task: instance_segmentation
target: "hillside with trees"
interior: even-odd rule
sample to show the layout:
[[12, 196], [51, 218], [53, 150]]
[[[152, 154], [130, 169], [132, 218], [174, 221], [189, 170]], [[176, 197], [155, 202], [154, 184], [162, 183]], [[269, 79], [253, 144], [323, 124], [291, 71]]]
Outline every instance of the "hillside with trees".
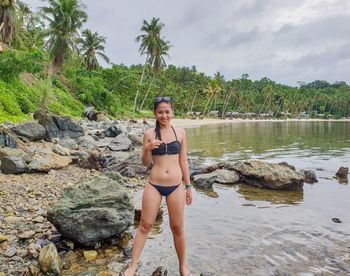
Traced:
[[[277, 83], [267, 77], [260, 80], [251, 80], [247, 74], [226, 79], [219, 71], [213, 76], [209, 76], [197, 70], [195, 66], [189, 67], [177, 67], [167, 63], [172, 47], [176, 47], [162, 35], [165, 26], [158, 17], [143, 21], [140, 32], [135, 41], [139, 46], [139, 52], [144, 58], [144, 63], [128, 66], [113, 63], [104, 51], [108, 39], [93, 30], [83, 28], [88, 19], [85, 9], [77, 0], [46, 0], [38, 11], [32, 11], [26, 3], [13, 0], [0, 0], [0, 122], [29, 120], [36, 109], [45, 108], [54, 113], [76, 117], [80, 117], [86, 106], [94, 106], [96, 110], [102, 111], [112, 118], [125, 118], [149, 116], [153, 98], [159, 96], [173, 96], [176, 115], [182, 116], [190, 112], [201, 112], [206, 117], [213, 109], [229, 116], [250, 113], [260, 117], [295, 117], [303, 112], [308, 113], [310, 117], [327, 117], [341, 118], [350, 116], [350, 86], [343, 81], [332, 83], [320, 80], [309, 83], [299, 83], [298, 88]], [[100, 59], [111, 65], [104, 69], [99, 63]]]

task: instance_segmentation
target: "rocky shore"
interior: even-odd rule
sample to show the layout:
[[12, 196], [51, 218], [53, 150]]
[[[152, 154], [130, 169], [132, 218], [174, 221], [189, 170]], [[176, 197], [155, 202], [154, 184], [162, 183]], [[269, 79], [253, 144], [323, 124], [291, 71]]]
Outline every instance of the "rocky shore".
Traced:
[[[43, 275], [47, 274], [60, 275], [117, 275], [123, 269], [130, 254], [131, 241], [134, 234], [129, 227], [139, 219], [140, 211], [136, 210], [132, 197], [133, 191], [140, 189], [146, 184], [147, 169], [140, 164], [140, 152], [143, 131], [154, 125], [145, 122], [125, 121], [110, 121], [103, 117], [86, 114], [88, 118], [75, 123], [71, 119], [48, 114], [42, 110], [35, 113], [36, 121], [19, 125], [7, 124], [0, 125], [0, 275]], [[209, 190], [214, 183], [221, 183], [230, 185], [242, 182], [263, 188], [288, 190], [301, 188], [304, 182], [315, 183], [318, 179], [313, 171], [298, 171], [287, 163], [274, 164], [258, 161], [249, 161], [233, 163], [226, 162], [207, 167], [202, 165], [200, 160], [191, 160], [191, 177], [196, 188]], [[336, 177], [347, 182], [348, 169], [343, 167]], [[166, 268], [159, 268], [154, 275], [166, 275]]]

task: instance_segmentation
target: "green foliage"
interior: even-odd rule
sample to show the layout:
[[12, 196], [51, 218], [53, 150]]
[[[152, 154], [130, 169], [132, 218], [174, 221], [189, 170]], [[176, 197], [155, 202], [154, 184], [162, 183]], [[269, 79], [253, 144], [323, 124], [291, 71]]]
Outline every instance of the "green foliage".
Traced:
[[0, 56], [0, 79], [7, 80], [5, 81], [10, 81], [11, 79], [18, 78], [19, 74], [23, 72], [26, 72], [34, 74], [38, 73], [42, 73], [44, 68], [44, 63], [45, 57], [43, 52], [38, 50], [29, 51], [25, 51], [5, 50]]

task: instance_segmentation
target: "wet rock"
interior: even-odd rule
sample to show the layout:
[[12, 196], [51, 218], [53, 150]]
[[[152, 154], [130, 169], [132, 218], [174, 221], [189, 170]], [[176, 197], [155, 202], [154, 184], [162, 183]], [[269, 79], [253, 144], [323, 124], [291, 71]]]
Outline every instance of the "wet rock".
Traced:
[[347, 167], [340, 167], [337, 172], [336, 175], [337, 178], [341, 180], [347, 180], [348, 178], [349, 168]]
[[53, 223], [61, 234], [75, 242], [85, 245], [91, 245], [91, 243], [99, 242], [109, 237], [119, 234], [124, 231], [133, 223], [134, 213], [133, 204], [128, 191], [124, 183], [118, 182], [104, 176], [95, 176], [83, 180], [72, 186], [66, 188], [56, 204], [49, 208], [47, 215], [48, 220]]
[[105, 137], [115, 137], [122, 133], [122, 130], [121, 130], [115, 126], [110, 126], [112, 127], [107, 128], [103, 133]]
[[309, 184], [316, 183], [318, 182], [317, 177], [315, 171], [311, 170], [301, 170], [298, 172], [304, 176], [304, 182], [309, 183]]
[[[140, 221], [141, 217], [142, 210], [140, 209], [135, 209], [134, 211], [135, 215], [134, 220], [136, 221]], [[163, 210], [160, 208], [159, 208], [157, 213], [156, 220], [162, 219], [163, 214]]]
[[3, 146], [11, 148], [17, 148], [17, 140], [16, 135], [12, 132], [0, 126], [0, 146]]
[[49, 244], [40, 250], [39, 259], [39, 263], [40, 267], [43, 271], [47, 273], [51, 273], [54, 275], [60, 275], [63, 264], [59, 256], [56, 248], [53, 244]]
[[168, 271], [167, 268], [166, 268], [162, 266], [158, 267], [152, 274], [152, 276], [166, 276], [168, 275]]
[[93, 250], [89, 250], [87, 251], [83, 251], [83, 255], [86, 260], [89, 261], [94, 260], [96, 259], [98, 254], [97, 251]]
[[17, 174], [22, 173], [26, 171], [26, 165], [22, 157], [4, 157], [1, 161], [1, 172], [5, 174]]
[[127, 151], [132, 147], [132, 143], [131, 140], [124, 134], [122, 133], [117, 136], [117, 137], [113, 139], [111, 143], [108, 147], [110, 150], [115, 151]]
[[69, 156], [70, 154], [70, 150], [58, 144], [55, 144], [52, 149], [53, 152], [58, 154], [62, 156]]
[[197, 186], [204, 189], [208, 189], [212, 187], [212, 186], [215, 182], [223, 184], [233, 184], [237, 183], [240, 179], [240, 175], [235, 171], [233, 171], [222, 169], [218, 169], [218, 170], [203, 174], [194, 175], [193, 180], [195, 182]]
[[12, 131], [18, 135], [26, 138], [30, 141], [37, 141], [43, 139], [45, 135], [46, 130], [45, 129], [43, 126], [36, 122], [28, 122], [11, 128]]
[[228, 162], [222, 163], [218, 166], [230, 170], [234, 170], [240, 173], [243, 177], [243, 181], [248, 184], [253, 185], [258, 187], [281, 190], [297, 190], [302, 188], [303, 184], [304, 176], [300, 174], [288, 167], [283, 165], [271, 163], [266, 162], [258, 160], [251, 161], [232, 163]]

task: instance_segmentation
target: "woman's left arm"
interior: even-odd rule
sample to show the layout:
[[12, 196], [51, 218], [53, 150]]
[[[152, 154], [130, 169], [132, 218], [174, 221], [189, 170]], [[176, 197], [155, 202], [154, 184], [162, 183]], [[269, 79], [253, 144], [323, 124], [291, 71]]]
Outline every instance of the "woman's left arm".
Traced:
[[186, 204], [189, 205], [192, 203], [192, 192], [190, 182], [189, 168], [187, 156], [187, 143], [185, 130], [181, 129], [183, 138], [182, 137], [181, 143], [181, 147], [179, 157], [179, 161], [182, 173], [183, 179], [186, 185]]

